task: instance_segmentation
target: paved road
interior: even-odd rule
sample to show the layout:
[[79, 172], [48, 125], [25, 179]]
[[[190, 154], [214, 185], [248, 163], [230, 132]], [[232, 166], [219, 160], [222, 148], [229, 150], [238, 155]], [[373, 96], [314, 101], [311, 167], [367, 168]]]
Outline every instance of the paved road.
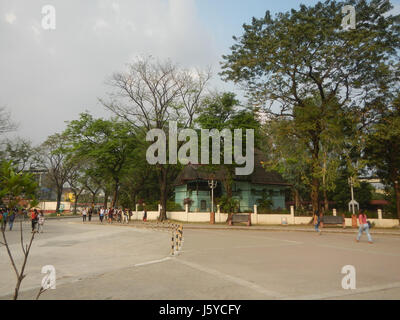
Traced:
[[[374, 234], [374, 245], [367, 244], [365, 236], [359, 244], [354, 241], [354, 234], [325, 233], [321, 236], [308, 232], [257, 231], [205, 229], [186, 229], [183, 252], [177, 257], [170, 257], [170, 233], [124, 226], [88, 224], [72, 221], [47, 221], [45, 233], [36, 237], [23, 286], [22, 299], [32, 299], [36, 294], [42, 278], [41, 267], [47, 264], [55, 265], [57, 273], [57, 288], [44, 293], [42, 299], [240, 299], [400, 299], [400, 236]], [[15, 280], [4, 249], [0, 247], [0, 298], [9, 299]], [[340, 270], [346, 265], [356, 266], [357, 290], [343, 290], [341, 286], [343, 275]], [[17, 231], [8, 234], [14, 252], [21, 251]], [[29, 236], [29, 229], [27, 224], [25, 234]]]

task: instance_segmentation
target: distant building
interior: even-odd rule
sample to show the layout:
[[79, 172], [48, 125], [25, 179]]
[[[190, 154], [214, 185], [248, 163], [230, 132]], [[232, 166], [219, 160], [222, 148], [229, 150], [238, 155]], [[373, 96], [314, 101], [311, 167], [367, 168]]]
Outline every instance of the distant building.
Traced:
[[385, 189], [385, 187], [381, 180], [378, 178], [360, 178], [362, 179], [358, 179], [362, 182], [366, 182], [370, 184], [371, 184], [374, 189], [375, 193], [381, 194], [384, 195], [386, 194]]
[[[252, 212], [255, 204], [267, 194], [272, 203], [272, 209], [285, 209], [285, 194], [290, 185], [283, 179], [281, 175], [275, 172], [268, 172], [262, 167], [262, 163], [265, 159], [260, 151], [255, 150], [255, 155], [254, 172], [248, 176], [235, 176], [233, 186], [233, 198], [239, 202], [239, 212]], [[211, 212], [211, 190], [207, 182], [213, 178], [218, 182], [214, 194], [214, 199], [226, 194], [222, 181], [225, 173], [222, 169], [216, 172], [208, 172], [203, 165], [194, 165], [188, 164], [175, 180], [175, 202], [183, 207], [185, 199], [191, 199], [192, 203], [190, 207], [191, 212]], [[214, 200], [214, 211], [217, 206]]]

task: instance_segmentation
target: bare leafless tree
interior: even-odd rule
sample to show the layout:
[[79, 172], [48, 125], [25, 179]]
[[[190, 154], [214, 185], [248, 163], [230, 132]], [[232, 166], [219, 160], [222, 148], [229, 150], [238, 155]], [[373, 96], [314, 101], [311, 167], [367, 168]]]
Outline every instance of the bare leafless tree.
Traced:
[[11, 120], [11, 116], [10, 112], [7, 111], [5, 107], [0, 107], [0, 135], [1, 135], [8, 132], [13, 131], [17, 128], [17, 125]]
[[20, 238], [23, 255], [24, 257], [21, 269], [18, 269], [8, 243], [7, 238], [5, 232], [6, 225], [4, 224], [1, 225], [1, 229], [2, 237], [3, 241], [0, 242], [5, 247], [11, 262], [12, 266], [17, 278], [17, 282], [15, 287], [13, 299], [16, 300], [18, 299], [19, 292], [21, 284], [26, 275], [24, 273], [31, 247], [34, 239], [35, 234], [33, 231], [29, 244], [24, 244], [23, 236], [22, 219], [20, 222]]
[[[14, 290], [13, 301], [18, 299], [20, 289], [22, 282], [26, 276], [26, 274], [24, 274], [30, 252], [35, 236], [35, 232], [32, 232], [32, 234], [28, 244], [24, 243], [23, 235], [23, 231], [22, 220], [20, 220], [20, 242], [23, 254], [23, 260], [22, 264], [21, 269], [18, 269], [7, 239], [5, 231], [6, 226], [3, 223], [0, 228], [2, 235], [2, 241], [0, 241], [0, 244], [5, 247], [17, 279], [16, 285]], [[42, 287], [41, 287], [35, 299], [38, 300], [43, 293], [48, 290]]]
[[[161, 62], [151, 57], [137, 59], [129, 65], [127, 71], [114, 74], [109, 84], [115, 89], [110, 95], [109, 101], [100, 100], [105, 107], [121, 118], [131, 123], [135, 128], [150, 130], [155, 128], [164, 130], [168, 130], [168, 121], [177, 120], [185, 126], [192, 126], [196, 112], [201, 102], [207, 84], [211, 77], [211, 72], [192, 71], [181, 68], [169, 60]], [[160, 217], [161, 222], [166, 219], [166, 206], [170, 177], [170, 166], [159, 164], [157, 170], [159, 179], [162, 210]], [[169, 144], [167, 135], [167, 146]]]
[[68, 153], [66, 149], [66, 145], [67, 141], [66, 137], [61, 134], [54, 134], [47, 139], [42, 145], [38, 152], [39, 152], [42, 159], [42, 164], [48, 171], [47, 175], [49, 179], [55, 187], [57, 192], [57, 201], [56, 212], [59, 212], [63, 190], [71, 171], [72, 167], [68, 160]]

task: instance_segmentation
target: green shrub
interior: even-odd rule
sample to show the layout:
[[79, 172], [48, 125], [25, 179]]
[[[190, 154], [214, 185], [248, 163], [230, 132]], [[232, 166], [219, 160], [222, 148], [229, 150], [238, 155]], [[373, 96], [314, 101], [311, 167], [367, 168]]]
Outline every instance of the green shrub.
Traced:
[[167, 201], [167, 211], [184, 211], [183, 207], [179, 204], [178, 204], [173, 201]]

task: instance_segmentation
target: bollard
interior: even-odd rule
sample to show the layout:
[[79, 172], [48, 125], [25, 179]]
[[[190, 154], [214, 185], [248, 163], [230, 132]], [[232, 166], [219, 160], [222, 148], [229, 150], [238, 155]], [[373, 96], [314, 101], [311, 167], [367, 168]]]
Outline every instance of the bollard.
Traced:
[[180, 225], [179, 230], [179, 251], [181, 251], [182, 247], [182, 238], [183, 230], [182, 232], [183, 227], [184, 226]]
[[184, 240], [184, 235], [183, 228], [183, 224], [182, 227], [182, 231], [181, 229], [182, 235], [182, 241], [181, 239], [182, 243], [182, 247], [183, 246]]
[[174, 234], [172, 230], [171, 246], [171, 256], [174, 256], [175, 249], [174, 248]]
[[177, 255], [179, 250], [178, 235], [178, 230], [176, 227], [175, 232], [175, 248], [176, 246], [175, 251], [175, 252]]

